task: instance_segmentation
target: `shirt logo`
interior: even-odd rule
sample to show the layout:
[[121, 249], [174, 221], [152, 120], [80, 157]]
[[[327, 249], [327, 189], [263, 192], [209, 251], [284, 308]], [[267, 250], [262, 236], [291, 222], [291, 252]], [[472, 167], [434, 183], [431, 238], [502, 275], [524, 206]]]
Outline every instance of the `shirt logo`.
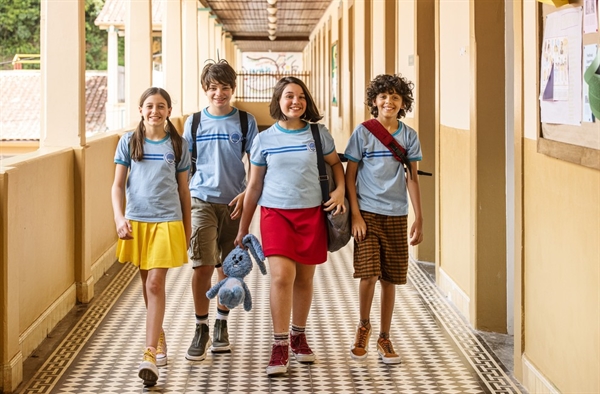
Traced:
[[230, 142], [235, 144], [239, 143], [242, 139], [242, 135], [238, 133], [234, 133], [230, 135]]
[[307, 144], [307, 149], [312, 152], [316, 151], [316, 147], [314, 142], [311, 142]]
[[174, 164], [175, 162], [175, 156], [173, 152], [166, 152], [163, 157], [165, 161], [169, 164]]

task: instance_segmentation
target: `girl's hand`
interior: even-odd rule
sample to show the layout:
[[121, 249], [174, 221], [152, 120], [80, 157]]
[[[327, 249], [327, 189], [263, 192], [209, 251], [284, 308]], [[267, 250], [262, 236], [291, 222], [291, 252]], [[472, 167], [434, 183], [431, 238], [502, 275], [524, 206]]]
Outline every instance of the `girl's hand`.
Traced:
[[120, 239], [124, 240], [128, 240], [133, 239], [132, 232], [132, 228], [130, 223], [128, 219], [123, 218], [119, 218], [121, 219], [116, 220], [116, 225], [117, 233]]
[[345, 213], [346, 209], [344, 202], [345, 193], [344, 189], [337, 188], [330, 193], [330, 199], [324, 204], [325, 206], [324, 210], [327, 212], [333, 211], [333, 215], [341, 214]]
[[359, 242], [363, 241], [366, 237], [367, 233], [367, 227], [362, 215], [358, 214], [352, 216], [352, 234], [356, 241]]

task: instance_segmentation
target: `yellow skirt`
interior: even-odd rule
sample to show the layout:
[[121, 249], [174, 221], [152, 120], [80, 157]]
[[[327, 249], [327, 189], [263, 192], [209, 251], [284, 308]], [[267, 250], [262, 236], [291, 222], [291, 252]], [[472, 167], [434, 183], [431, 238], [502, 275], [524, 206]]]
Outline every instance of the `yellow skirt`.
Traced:
[[119, 262], [123, 263], [130, 262], [144, 271], [156, 268], [170, 268], [179, 267], [188, 262], [184, 225], [182, 221], [151, 223], [131, 221], [133, 239], [129, 240], [123, 240], [119, 239], [116, 254]]

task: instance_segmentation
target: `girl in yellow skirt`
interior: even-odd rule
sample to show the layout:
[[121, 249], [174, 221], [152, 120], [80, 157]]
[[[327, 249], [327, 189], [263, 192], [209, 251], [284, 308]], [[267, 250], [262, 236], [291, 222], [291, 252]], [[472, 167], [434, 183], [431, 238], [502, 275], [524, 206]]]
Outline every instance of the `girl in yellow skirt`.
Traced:
[[187, 141], [182, 139], [169, 119], [172, 108], [170, 95], [162, 88], [149, 88], [141, 95], [139, 107], [141, 120], [135, 131], [124, 134], [119, 141], [115, 155], [116, 171], [111, 195], [116, 228], [118, 235], [117, 257], [120, 262], [130, 262], [139, 268], [143, 287], [143, 295], [147, 310], [146, 327], [146, 347], [138, 373], [145, 385], [155, 385], [159, 378], [158, 367], [167, 363], [167, 351], [164, 331], [162, 327], [166, 304], [165, 289], [168, 268], [179, 267], [187, 262], [187, 250], [191, 233], [191, 202], [188, 184], [188, 173], [190, 166], [190, 156]]

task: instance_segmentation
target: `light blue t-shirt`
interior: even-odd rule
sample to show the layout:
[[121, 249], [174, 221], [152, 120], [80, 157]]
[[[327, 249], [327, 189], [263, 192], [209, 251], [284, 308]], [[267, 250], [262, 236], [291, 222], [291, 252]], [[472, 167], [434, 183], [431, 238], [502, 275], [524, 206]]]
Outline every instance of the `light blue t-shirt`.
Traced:
[[[258, 132], [256, 121], [253, 115], [248, 112], [248, 129], [246, 140], [245, 152], [242, 152], [242, 133], [238, 109], [234, 108], [229, 114], [222, 116], [211, 115], [206, 109], [202, 110], [201, 120], [196, 134], [197, 152], [196, 172], [189, 183], [191, 196], [211, 203], [228, 204], [239, 194], [246, 189], [246, 170], [242, 160], [244, 154], [249, 152], [253, 141]], [[193, 116], [189, 116], [184, 125], [183, 137], [188, 141], [191, 154], [193, 148], [191, 130]]]
[[129, 167], [129, 173], [126, 185], [126, 206], [125, 217], [130, 220], [155, 223], [159, 222], [178, 221], [182, 220], [182, 210], [178, 190], [177, 173], [190, 170], [190, 156], [187, 142], [182, 139], [182, 154], [180, 162], [176, 164], [172, 142], [169, 134], [163, 139], [159, 141], [153, 141], [146, 139], [143, 145], [143, 158], [140, 162], [131, 159], [129, 145], [133, 132], [125, 133], [120, 139], [115, 154], [114, 163]]
[[[304, 128], [295, 130], [288, 130], [276, 124], [258, 134], [252, 146], [250, 160], [253, 165], [267, 167], [264, 180], [263, 189], [258, 204], [265, 207], [284, 209], [298, 209], [315, 207], [321, 205], [322, 199], [314, 140], [308, 123]], [[318, 124], [324, 156], [335, 150], [334, 140], [324, 125]]]
[[[401, 163], [395, 159], [388, 148], [360, 123], [351, 136], [345, 151], [345, 157], [354, 162], [358, 163], [358, 169], [356, 183], [356, 190], [359, 208], [365, 211], [388, 216], [403, 216], [408, 214], [409, 209], [405, 175], [405, 171]], [[399, 127], [392, 135], [406, 150], [409, 161], [420, 161], [422, 157], [419, 139], [415, 130], [398, 121]]]

